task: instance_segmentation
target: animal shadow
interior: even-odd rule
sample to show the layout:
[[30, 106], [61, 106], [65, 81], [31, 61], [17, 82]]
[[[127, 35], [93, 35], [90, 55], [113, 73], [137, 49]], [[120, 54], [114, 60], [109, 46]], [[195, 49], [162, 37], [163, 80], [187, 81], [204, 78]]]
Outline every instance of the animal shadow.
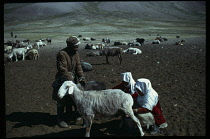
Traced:
[[[140, 135], [139, 131], [137, 130], [132, 130], [124, 128], [119, 128], [120, 122], [122, 121], [118, 120], [114, 120], [110, 121], [102, 123], [93, 123], [90, 133], [90, 137], [139, 137]], [[36, 135], [32, 137], [84, 137], [85, 135], [85, 130], [87, 130], [83, 127], [79, 128], [81, 129], [71, 129], [63, 131], [58, 132], [56, 133], [52, 133], [41, 135]]]
[[10, 114], [5, 116], [5, 119], [12, 122], [19, 122], [17, 123], [12, 127], [14, 128], [18, 128], [24, 126], [33, 127], [31, 126], [37, 125], [41, 125], [54, 126], [56, 122], [56, 115], [50, 115], [50, 113], [33, 112], [14, 112]]

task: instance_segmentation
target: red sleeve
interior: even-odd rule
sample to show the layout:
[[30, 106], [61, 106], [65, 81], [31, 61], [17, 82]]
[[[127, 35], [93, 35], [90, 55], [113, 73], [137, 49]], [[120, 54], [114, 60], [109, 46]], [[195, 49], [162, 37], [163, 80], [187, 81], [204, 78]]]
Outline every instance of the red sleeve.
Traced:
[[123, 88], [123, 84], [121, 83], [112, 88], [113, 89], [122, 89]]
[[141, 113], [145, 113], [149, 112], [149, 110], [143, 107], [141, 107], [137, 109], [137, 113], [140, 114]]
[[131, 95], [133, 98], [133, 99], [138, 97], [138, 93], [135, 93]]

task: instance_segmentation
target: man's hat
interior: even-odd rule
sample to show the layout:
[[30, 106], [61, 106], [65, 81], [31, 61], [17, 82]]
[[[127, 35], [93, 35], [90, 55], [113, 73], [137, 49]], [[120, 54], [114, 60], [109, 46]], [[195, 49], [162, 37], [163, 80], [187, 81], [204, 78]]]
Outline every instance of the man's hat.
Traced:
[[76, 46], [74, 45], [79, 45], [80, 43], [79, 38], [75, 37], [77, 36], [72, 36], [68, 38], [67, 37], [66, 43], [69, 45]]

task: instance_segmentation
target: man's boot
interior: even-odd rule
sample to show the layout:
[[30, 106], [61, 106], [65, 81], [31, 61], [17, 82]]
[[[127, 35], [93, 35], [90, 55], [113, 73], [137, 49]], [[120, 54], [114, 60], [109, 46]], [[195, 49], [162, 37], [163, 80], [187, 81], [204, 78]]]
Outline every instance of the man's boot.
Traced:
[[59, 127], [64, 128], [68, 128], [68, 124], [64, 121], [63, 122], [64, 114], [64, 106], [57, 106], [57, 123]]

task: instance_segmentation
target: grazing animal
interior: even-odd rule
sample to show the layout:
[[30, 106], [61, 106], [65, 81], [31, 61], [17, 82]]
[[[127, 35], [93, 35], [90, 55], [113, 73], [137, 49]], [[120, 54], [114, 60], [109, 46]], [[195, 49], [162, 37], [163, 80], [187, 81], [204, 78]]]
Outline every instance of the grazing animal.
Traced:
[[109, 64], [111, 63], [108, 61], [108, 57], [111, 56], [118, 56], [118, 57], [120, 61], [120, 65], [122, 61], [122, 50], [123, 52], [122, 48], [116, 47], [106, 47], [108, 48], [104, 48], [102, 51], [102, 55], [105, 55], [106, 57], [106, 63]]
[[12, 51], [12, 46], [7, 46], [4, 48], [4, 52], [11, 53]]
[[[90, 81], [86, 82], [85, 89], [83, 86], [83, 89], [80, 89], [85, 91], [92, 90], [105, 90], [106, 88], [106, 87], [105, 83], [97, 81]], [[77, 85], [79, 89], [79, 84], [77, 84]], [[81, 87], [81, 84], [80, 85]]]
[[175, 43], [177, 45], [184, 45], [182, 44], [186, 41], [184, 40], [182, 40]]
[[132, 42], [134, 43], [129, 42], [128, 45], [131, 46], [140, 46], [142, 45], [138, 42]]
[[97, 39], [91, 38], [91, 41], [95, 41]]
[[152, 44], [160, 44], [160, 41], [158, 40], [153, 40]]
[[27, 43], [29, 45], [30, 44], [30, 40], [28, 38], [27, 40], [23, 40], [23, 42]]
[[25, 58], [27, 50], [26, 48], [14, 48], [12, 52], [9, 56], [9, 57], [11, 60], [14, 55], [15, 58], [17, 62], [18, 60], [17, 56], [18, 57], [22, 57], [22, 60], [25, 60]]
[[39, 40], [39, 41], [34, 43], [35, 46], [36, 44], [37, 48], [38, 49], [39, 49], [43, 47], [45, 44], [41, 41], [43, 40]]
[[92, 46], [88, 44], [86, 44], [85, 47], [85, 49], [92, 49]]
[[131, 54], [136, 55], [137, 54], [141, 54], [143, 52], [139, 49], [137, 48], [133, 48], [131, 47], [125, 50], [123, 50], [123, 53], [127, 54]]
[[114, 42], [114, 46], [122, 45], [122, 43], [120, 42]]
[[18, 42], [17, 48], [23, 48], [28, 46], [28, 43], [26, 42], [20, 42], [19, 44]]
[[121, 111], [123, 112], [131, 118], [137, 125], [141, 135], [142, 137], [144, 134], [141, 125], [138, 119], [134, 114], [132, 108], [134, 102], [133, 101], [132, 97], [128, 94], [119, 89], [110, 89], [97, 91], [95, 90], [87, 91], [83, 91], [78, 88], [76, 84], [75, 84], [71, 81], [65, 81], [59, 89], [58, 92], [58, 96], [61, 100], [65, 95], [70, 95], [74, 101], [77, 107], [77, 109], [80, 114], [85, 121], [86, 125], [86, 132], [85, 137], [90, 137], [90, 132], [92, 124], [93, 119], [96, 117], [103, 117], [112, 116], [118, 112]]
[[7, 42], [5, 44], [8, 46], [13, 46], [13, 43], [15, 43], [11, 40], [7, 40]]
[[32, 49], [34, 47], [31, 45], [29, 45], [25, 48], [28, 49]]
[[47, 43], [47, 44], [51, 44], [51, 39], [49, 38], [46, 39]]
[[92, 51], [86, 54], [88, 56], [100, 56], [100, 52], [98, 51]]
[[128, 45], [128, 43], [126, 42], [121, 42], [122, 45]]
[[92, 65], [89, 63], [85, 62], [81, 62], [81, 65], [84, 72], [91, 71], [92, 71]]
[[99, 43], [95, 44], [97, 50], [98, 49], [102, 49], [106, 46], [104, 45], [106, 44]]
[[30, 49], [29, 51], [28, 49], [27, 56], [28, 58], [32, 60], [37, 60], [39, 58], [39, 54], [37, 49]]
[[160, 40], [158, 41], [163, 42], [165, 40], [161, 37], [156, 37], [155, 40]]
[[136, 42], [140, 43], [142, 46], [144, 44], [145, 40], [144, 38], [136, 38]]
[[167, 41], [169, 39], [165, 38], [161, 38], [165, 41]]
[[102, 42], [108, 45], [110, 45], [110, 39], [108, 38], [104, 38], [103, 37]]
[[87, 37], [83, 38], [84, 41], [91, 41], [91, 39]]

